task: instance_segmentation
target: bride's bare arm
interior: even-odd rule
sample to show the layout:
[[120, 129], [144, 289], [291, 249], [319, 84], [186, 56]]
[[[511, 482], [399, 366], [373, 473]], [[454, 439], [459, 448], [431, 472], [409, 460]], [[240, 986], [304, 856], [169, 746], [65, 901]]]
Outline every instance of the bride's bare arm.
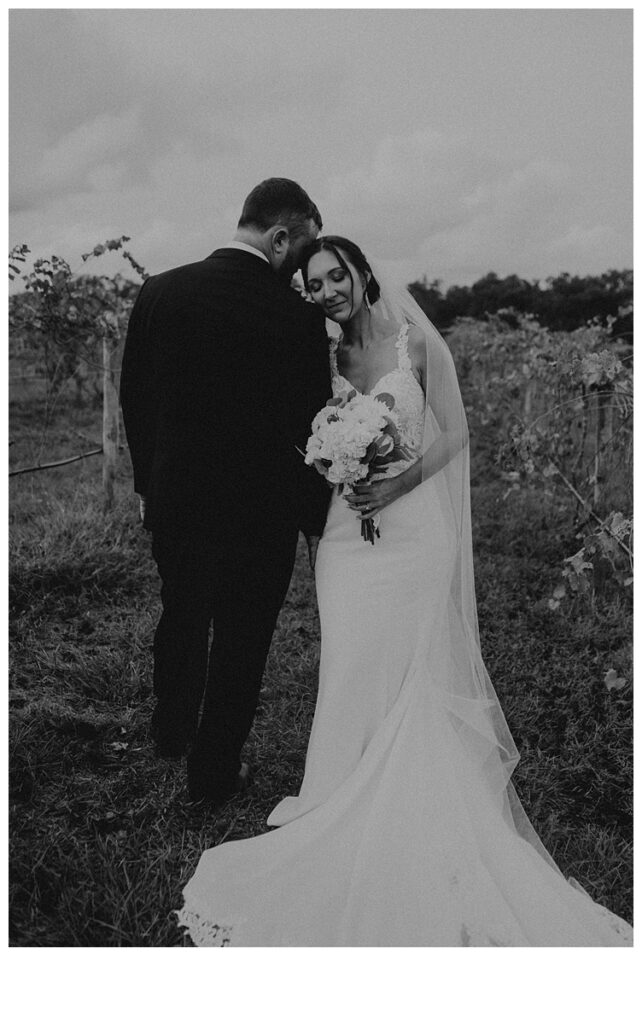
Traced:
[[[425, 418], [428, 433], [432, 422], [437, 434], [435, 440], [426, 447], [420, 460], [409, 471], [409, 489], [433, 476], [447, 465], [468, 443], [468, 431], [455, 368], [450, 352], [442, 339], [425, 338], [422, 331], [414, 327], [412, 332], [417, 332], [413, 340], [414, 351], [419, 353], [423, 350], [424, 375], [422, 384], [426, 398]], [[419, 366], [420, 354], [414, 356]]]

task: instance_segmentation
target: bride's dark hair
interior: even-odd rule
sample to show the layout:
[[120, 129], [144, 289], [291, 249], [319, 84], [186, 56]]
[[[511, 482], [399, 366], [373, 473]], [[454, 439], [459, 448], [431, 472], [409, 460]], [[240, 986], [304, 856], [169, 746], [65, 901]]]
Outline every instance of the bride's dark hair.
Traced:
[[365, 292], [366, 298], [371, 305], [380, 298], [380, 287], [363, 252], [354, 242], [340, 236], [331, 236], [327, 235], [319, 238], [307, 245], [301, 255], [301, 269], [306, 292], [308, 288], [308, 275], [307, 270], [310, 259], [317, 253], [323, 251], [332, 252], [342, 268], [348, 272], [354, 287], [354, 279], [351, 271], [343, 255], [345, 254], [357, 271], [365, 277], [367, 282]]

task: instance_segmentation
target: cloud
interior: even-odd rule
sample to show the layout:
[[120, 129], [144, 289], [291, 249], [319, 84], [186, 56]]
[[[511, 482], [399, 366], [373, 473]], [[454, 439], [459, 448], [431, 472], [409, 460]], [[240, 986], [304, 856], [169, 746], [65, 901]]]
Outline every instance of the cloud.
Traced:
[[89, 172], [99, 170], [106, 171], [113, 163], [114, 159], [130, 148], [134, 142], [139, 128], [139, 111], [132, 110], [120, 115], [102, 114], [78, 126], [64, 136], [53, 146], [44, 151], [41, 164], [36, 173], [36, 179], [41, 182], [44, 188], [52, 191], [75, 190], [87, 183]]
[[[12, 16], [11, 191], [12, 213], [44, 207], [55, 198], [88, 188], [101, 192], [117, 181], [131, 192], [141, 186], [153, 188], [172, 165], [178, 170], [170, 186], [170, 204], [185, 182], [204, 182], [203, 195], [215, 185], [224, 189], [253, 165], [279, 169], [251, 175], [258, 179], [300, 160], [311, 142], [310, 123], [314, 76], [323, 81], [323, 105], [337, 102], [347, 73], [342, 59], [349, 40], [323, 53], [310, 30], [312, 22], [300, 22], [294, 39], [290, 12], [232, 11], [97, 11], [14, 12]], [[46, 41], [50, 40], [57, 55], [54, 62]], [[278, 26], [283, 24], [283, 40], [279, 38]]]
[[[595, 12], [549, 14], [420, 11], [96, 9], [92, 10], [16, 10], [11, 13], [11, 128], [12, 242], [27, 242], [36, 251], [85, 251], [103, 236], [132, 235], [132, 250], [153, 272], [200, 256], [231, 235], [244, 194], [261, 178], [277, 173], [299, 179], [319, 205], [327, 231], [346, 234], [413, 277], [425, 272], [449, 281], [472, 279], [489, 270], [545, 275], [564, 263], [572, 271], [624, 264], [629, 245], [628, 72], [621, 45], [631, 19], [607, 13], [595, 22]], [[609, 80], [594, 71], [597, 52]], [[537, 28], [526, 40], [524, 24]], [[558, 31], [572, 22], [574, 33]]]
[[334, 221], [361, 222], [369, 236], [379, 233], [384, 235], [395, 256], [403, 255], [402, 248], [414, 247], [429, 234], [450, 226], [467, 217], [465, 201], [472, 196], [480, 176], [488, 172], [493, 161], [471, 152], [464, 138], [425, 128], [400, 137], [388, 136], [379, 143], [369, 164], [360, 166], [347, 173], [332, 176], [325, 204]]
[[450, 281], [476, 278], [492, 269], [508, 274], [521, 267], [523, 274], [539, 275], [565, 255], [570, 258], [575, 248], [589, 259], [590, 241], [604, 242], [610, 232], [583, 207], [576, 175], [566, 162], [542, 158], [528, 159], [513, 153], [488, 150], [458, 132], [446, 133], [427, 129], [385, 138], [377, 145], [371, 160], [343, 174], [334, 174], [321, 208], [330, 232], [352, 236], [365, 248], [416, 272]]
[[12, 210], [25, 209], [49, 197], [74, 192], [88, 186], [102, 189], [106, 181], [121, 181], [127, 169], [122, 160], [135, 142], [139, 128], [139, 112], [133, 109], [120, 115], [101, 114], [77, 126], [28, 161], [15, 162], [12, 171]]

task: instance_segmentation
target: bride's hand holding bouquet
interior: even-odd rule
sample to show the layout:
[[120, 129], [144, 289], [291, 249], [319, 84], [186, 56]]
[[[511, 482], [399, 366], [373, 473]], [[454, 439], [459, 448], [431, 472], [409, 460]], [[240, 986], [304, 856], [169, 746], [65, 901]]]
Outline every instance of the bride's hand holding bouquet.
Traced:
[[[312, 433], [306, 445], [305, 462], [313, 466], [333, 485], [337, 485], [340, 494], [345, 487], [348, 491], [346, 499], [359, 515], [362, 537], [373, 544], [376, 536], [380, 536], [376, 517], [379, 510], [403, 493], [395, 479], [387, 481], [388, 500], [383, 503], [381, 487], [375, 478], [384, 477], [391, 464], [411, 459], [411, 451], [401, 442], [392, 394], [384, 393], [375, 396], [361, 394], [353, 389], [344, 392], [329, 401], [313, 420]], [[369, 507], [363, 493], [374, 494], [376, 489], [376, 506]]]
[[421, 474], [415, 471], [421, 467], [417, 464], [413, 464], [409, 469], [391, 478], [387, 478], [355, 484], [352, 492], [346, 495], [345, 499], [350, 508], [357, 513], [360, 519], [369, 519], [377, 516], [385, 508], [413, 489], [421, 480]]

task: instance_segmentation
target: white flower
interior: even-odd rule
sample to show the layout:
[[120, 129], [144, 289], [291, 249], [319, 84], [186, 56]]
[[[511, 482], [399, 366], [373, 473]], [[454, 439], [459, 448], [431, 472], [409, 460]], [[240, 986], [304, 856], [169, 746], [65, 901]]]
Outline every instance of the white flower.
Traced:
[[351, 392], [351, 398], [346, 394], [325, 407], [314, 417], [311, 435], [307, 442], [305, 460], [308, 465], [314, 465], [333, 484], [351, 484], [368, 476], [370, 458], [366, 453], [375, 440], [384, 440], [378, 447], [378, 456], [392, 454], [394, 447], [393, 441], [382, 434], [391, 421], [397, 426], [397, 418], [387, 405], [372, 396]]

